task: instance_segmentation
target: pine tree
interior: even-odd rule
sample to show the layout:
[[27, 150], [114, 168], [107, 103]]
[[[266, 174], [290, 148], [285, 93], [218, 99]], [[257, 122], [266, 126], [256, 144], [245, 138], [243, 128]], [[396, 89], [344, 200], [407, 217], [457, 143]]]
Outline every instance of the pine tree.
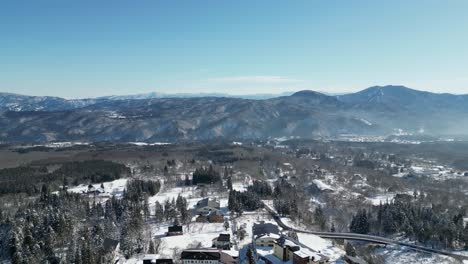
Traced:
[[227, 187], [229, 191], [233, 190], [232, 179], [229, 175], [227, 178]]
[[324, 214], [323, 209], [322, 210], [321, 206], [317, 206], [315, 210], [314, 219], [316, 224], [319, 225], [320, 229], [323, 230], [325, 229], [326, 225], [326, 218]]
[[155, 218], [158, 223], [162, 222], [163, 218], [164, 220], [165, 214], [164, 209], [162, 205], [157, 201], [156, 200], [155, 207]]
[[346, 242], [345, 248], [346, 254], [350, 256], [354, 257], [356, 256], [356, 252], [355, 248], [351, 245], [352, 244], [348, 242], [347, 244]]
[[151, 239], [149, 243], [148, 250], [148, 252], [146, 253], [151, 254], [156, 254], [157, 252], [156, 253], [156, 248], [153, 240]]
[[247, 257], [249, 264], [256, 264], [256, 262], [254, 256], [253, 251], [251, 246], [249, 246], [249, 247], [246, 254], [247, 256]]
[[78, 247], [77, 247], [75, 252], [75, 256], [74, 258], [75, 264], [82, 264], [82, 259], [81, 252], [82, 252], [80, 248]]

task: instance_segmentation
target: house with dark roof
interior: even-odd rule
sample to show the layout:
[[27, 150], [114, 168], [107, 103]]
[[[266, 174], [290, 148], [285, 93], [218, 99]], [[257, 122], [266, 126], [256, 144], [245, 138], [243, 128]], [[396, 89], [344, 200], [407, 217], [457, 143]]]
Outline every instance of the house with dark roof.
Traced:
[[252, 226], [252, 231], [256, 246], [265, 247], [273, 247], [276, 240], [280, 238], [280, 234], [278, 226], [274, 224], [270, 223], [266, 223], [262, 221], [258, 223], [254, 223], [253, 228]]
[[220, 263], [221, 255], [220, 251], [216, 250], [198, 249], [187, 249], [189, 250], [184, 250], [181, 254], [181, 260], [183, 264], [191, 264], [195, 263], [200, 264], [218, 264]]
[[253, 236], [259, 236], [267, 234], [275, 234], [279, 235], [280, 234], [278, 226], [274, 224], [270, 223], [266, 223], [263, 221], [262, 221], [258, 223], [254, 223], [254, 224], [252, 228]]
[[168, 229], [167, 236], [174, 236], [183, 235], [183, 227], [179, 225], [172, 225], [174, 226], [169, 226]]
[[220, 234], [220, 235], [212, 240], [213, 246], [214, 247], [218, 249], [220, 249], [229, 250], [231, 246], [230, 235], [231, 234]]
[[119, 250], [120, 246], [120, 242], [116, 240], [108, 238], [105, 238], [103, 242], [103, 248], [104, 254], [112, 256], [112, 259], [115, 259]]
[[234, 264], [238, 262], [238, 251], [228, 250], [222, 250], [210, 248], [201, 248], [197, 249], [190, 249], [184, 250], [181, 254], [181, 262], [184, 264]]
[[173, 260], [171, 259], [164, 259], [158, 258], [158, 255], [152, 254], [147, 254], [149, 255], [145, 255], [143, 259], [143, 264], [173, 264]]

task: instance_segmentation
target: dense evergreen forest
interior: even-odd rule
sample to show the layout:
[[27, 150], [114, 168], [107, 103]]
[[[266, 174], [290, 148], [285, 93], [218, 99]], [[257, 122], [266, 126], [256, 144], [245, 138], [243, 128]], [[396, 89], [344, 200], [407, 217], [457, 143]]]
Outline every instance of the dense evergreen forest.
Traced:
[[197, 168], [193, 173], [193, 178], [192, 182], [194, 185], [201, 184], [211, 184], [216, 183], [221, 181], [221, 177], [219, 172], [214, 169], [211, 165], [207, 168], [205, 167]]
[[350, 224], [350, 231], [365, 234], [371, 233], [385, 235], [404, 234], [405, 237], [422, 243], [426, 245], [431, 245], [437, 248], [458, 248], [463, 247], [468, 249], [468, 225], [464, 225], [463, 217], [465, 213], [464, 207], [457, 212], [448, 210], [441, 205], [424, 206], [425, 202], [425, 195], [416, 193], [412, 196], [404, 194], [398, 194], [392, 202], [373, 207], [368, 210], [362, 209], [355, 214]]
[[0, 225], [3, 230], [8, 230], [8, 234], [3, 234], [6, 238], [2, 246], [7, 247], [7, 252], [10, 256], [13, 264], [26, 263], [70, 263], [83, 264], [108, 263], [113, 259], [112, 252], [105, 247], [104, 240], [111, 240], [120, 242], [120, 250], [127, 256], [137, 253], [145, 253], [155, 246], [155, 241], [144, 232], [144, 222], [150, 220], [158, 222], [180, 220], [187, 221], [189, 217], [186, 199], [179, 196], [176, 200], [168, 201], [163, 205], [157, 203], [151, 208], [148, 202], [148, 197], [159, 192], [160, 186], [159, 181], [149, 181], [132, 179], [128, 181], [126, 190], [121, 200], [114, 197], [109, 199], [103, 204], [94, 202], [85, 195], [70, 193], [62, 190], [57, 194], [52, 194], [46, 184], [42, 186], [38, 198], [23, 206], [13, 215], [6, 215], [0, 212]]
[[96, 183], [110, 181], [130, 175], [130, 169], [124, 165], [109, 161], [99, 160], [89, 160], [80, 162], [69, 162], [58, 164], [58, 168], [54, 170], [49, 168], [54, 166], [25, 166], [13, 168], [0, 169], [0, 195], [4, 194], [19, 193], [26, 193], [29, 195], [39, 194], [43, 183], [53, 190], [58, 190], [58, 186], [77, 185], [83, 183]]

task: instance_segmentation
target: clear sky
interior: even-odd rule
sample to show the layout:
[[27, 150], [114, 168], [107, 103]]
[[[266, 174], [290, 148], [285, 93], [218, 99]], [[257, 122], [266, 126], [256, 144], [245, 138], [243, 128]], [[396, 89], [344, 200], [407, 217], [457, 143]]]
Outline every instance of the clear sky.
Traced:
[[118, 94], [130, 94], [150, 92], [181, 93], [213, 92], [237, 94], [270, 93], [308, 89], [330, 92], [356, 91], [373, 85], [402, 84], [413, 88], [438, 92], [468, 93], [468, 0], [388, 0], [376, 1], [342, 0], [266, 1], [246, 0], [227, 1], [219, 0], [150, 0], [146, 1], [94, 0], [1, 0], [0, 5], [0, 91], [36, 95], [52, 95], [70, 98]]

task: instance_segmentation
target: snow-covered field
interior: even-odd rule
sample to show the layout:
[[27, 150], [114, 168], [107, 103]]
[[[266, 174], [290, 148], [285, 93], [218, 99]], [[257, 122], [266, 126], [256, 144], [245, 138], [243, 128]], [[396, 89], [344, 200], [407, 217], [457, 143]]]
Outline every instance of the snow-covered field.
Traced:
[[332, 241], [321, 238], [315, 235], [311, 234], [298, 233], [298, 237], [299, 241], [308, 247], [316, 251], [325, 255], [330, 258], [331, 261], [335, 261], [341, 258], [341, 256], [345, 254], [345, 252], [341, 249], [333, 245]]
[[366, 200], [370, 202], [373, 205], [377, 206], [381, 204], [389, 203], [393, 201], [396, 194], [394, 193], [388, 193], [386, 194], [382, 194], [372, 197], [366, 197]]
[[139, 146], [154, 146], [165, 145], [169, 145], [172, 143], [162, 142], [156, 142], [152, 143], [142, 142], [129, 142], [128, 144]]
[[[104, 187], [104, 189], [102, 189], [103, 193], [98, 196], [107, 196], [109, 197], [113, 195], [117, 197], [121, 197], [126, 186], [128, 179], [129, 178], [122, 178], [124, 179], [119, 179], [109, 182], [105, 182], [103, 183]], [[69, 188], [68, 191], [74, 193], [86, 193], [88, 190], [88, 185], [82, 184], [77, 186]], [[102, 184], [92, 184], [93, 188], [97, 190], [101, 190], [101, 185]]]
[[[167, 229], [169, 225], [167, 224], [163, 224], [153, 227], [150, 232], [151, 232], [153, 237], [158, 237], [161, 239], [161, 243], [158, 254], [156, 256], [159, 258], [174, 258], [175, 254], [179, 255], [182, 250], [197, 247], [212, 247], [212, 240], [222, 234], [232, 234], [231, 229], [225, 230], [223, 223], [192, 223], [189, 225], [184, 225], [183, 228], [184, 234], [180, 236], [166, 236]], [[122, 262], [128, 264], [141, 264], [143, 259], [147, 255], [143, 254], [136, 255], [129, 259]]]
[[388, 247], [377, 250], [377, 253], [382, 254], [385, 259], [385, 263], [392, 264], [404, 264], [408, 263], [415, 264], [454, 264], [459, 262], [452, 258], [440, 255], [411, 251], [413, 250], [407, 250], [397, 247], [389, 247]]
[[160, 250], [159, 254], [166, 257], [172, 257], [175, 248], [185, 249], [197, 247], [199, 243], [203, 247], [212, 247], [212, 240], [217, 237], [221, 234], [231, 233], [230, 228], [226, 231], [222, 223], [191, 223], [189, 226], [185, 225], [183, 227], [184, 231], [184, 235], [180, 236], [172, 236], [168, 237], [164, 235], [167, 231], [167, 226], [161, 226], [153, 230], [156, 236], [162, 236], [161, 239], [162, 244]]
[[263, 221], [266, 223], [271, 223], [276, 224], [267, 211], [263, 210], [258, 210], [260, 211], [250, 212], [246, 212], [241, 216], [234, 219], [235, 224], [236, 222], [237, 228], [243, 227], [245, 229], [246, 233], [246, 234], [245, 238], [241, 241], [239, 241], [239, 248], [240, 248], [247, 244], [252, 242], [252, 236], [253, 238], [252, 229], [254, 223], [261, 223], [259, 222]]
[[158, 202], [163, 205], [165, 201], [168, 200], [176, 199], [179, 195], [187, 199], [189, 209], [193, 208], [197, 203], [199, 201], [205, 198], [209, 198], [216, 199], [220, 202], [221, 212], [227, 212], [228, 201], [227, 197], [227, 193], [223, 195], [208, 193], [208, 195], [202, 198], [197, 192], [196, 187], [180, 187], [168, 188], [166, 189], [164, 185], [161, 191], [157, 194], [149, 198], [149, 205], [153, 207], [156, 202]]

